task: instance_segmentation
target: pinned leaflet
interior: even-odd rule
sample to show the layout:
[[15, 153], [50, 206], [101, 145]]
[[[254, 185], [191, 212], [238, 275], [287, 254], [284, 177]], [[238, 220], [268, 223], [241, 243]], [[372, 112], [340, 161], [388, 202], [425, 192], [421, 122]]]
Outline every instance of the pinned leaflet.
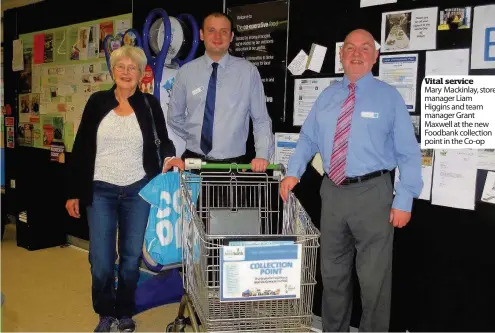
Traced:
[[423, 80], [421, 98], [422, 108], [421, 149], [453, 149], [478, 148], [491, 149], [495, 148], [495, 78], [491, 76], [428, 76]]

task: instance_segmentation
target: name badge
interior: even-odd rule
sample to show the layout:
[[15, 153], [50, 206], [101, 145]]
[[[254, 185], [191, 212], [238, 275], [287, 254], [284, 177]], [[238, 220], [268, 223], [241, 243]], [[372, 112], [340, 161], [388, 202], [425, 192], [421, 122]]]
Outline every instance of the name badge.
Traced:
[[379, 113], [375, 112], [361, 112], [361, 117], [366, 118], [379, 118]]
[[192, 94], [193, 96], [199, 93], [203, 90], [203, 87], [200, 87], [196, 88], [196, 89], [192, 91]]

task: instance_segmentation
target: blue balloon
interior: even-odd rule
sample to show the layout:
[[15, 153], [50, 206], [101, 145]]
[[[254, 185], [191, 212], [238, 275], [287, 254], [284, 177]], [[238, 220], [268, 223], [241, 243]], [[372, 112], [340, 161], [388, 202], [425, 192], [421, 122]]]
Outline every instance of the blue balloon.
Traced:
[[[147, 58], [147, 63], [152, 69], [154, 79], [153, 94], [160, 101], [160, 86], [162, 79], [163, 69], [172, 39], [171, 23], [168, 15], [165, 10], [158, 8], [154, 8], [147, 16], [144, 24], [142, 37], [134, 28], [126, 30], [124, 34], [117, 34], [117, 36], [107, 35], [103, 42], [106, 61], [111, 77], [113, 78], [112, 70], [110, 62], [110, 55], [112, 51], [110, 43], [115, 40], [120, 40], [121, 47], [124, 43], [125, 38], [131, 34], [135, 36], [135, 46], [142, 48]], [[189, 21], [192, 28], [192, 47], [188, 54], [184, 59], [179, 59], [177, 55], [172, 61], [181, 66], [193, 60], [199, 44], [199, 28], [198, 24], [192, 15], [188, 14], [181, 14], [176, 18], [181, 21]], [[164, 26], [164, 38], [160, 51], [154, 57], [150, 49], [149, 38], [150, 28], [157, 17], [162, 19]]]
[[125, 31], [127, 32], [124, 33], [124, 37], [123, 39], [125, 42], [125, 38], [127, 35], [131, 35], [131, 34], [135, 36], [135, 46], [142, 48], [142, 41], [141, 37], [139, 33], [136, 29], [131, 28]]
[[[143, 29], [143, 49], [148, 60], [148, 65], [152, 68], [154, 77], [154, 82], [153, 95], [160, 101], [160, 84], [162, 77], [164, 63], [171, 43], [171, 24], [167, 14], [162, 8], [156, 8], [149, 13], [145, 21]], [[152, 56], [149, 44], [149, 34], [152, 23], [157, 16], [162, 18], [164, 25], [164, 40], [160, 52], [154, 57]]]
[[184, 64], [193, 60], [199, 44], [199, 27], [196, 21], [192, 15], [190, 14], [180, 14], [177, 18], [178, 20], [183, 21], [188, 20], [192, 28], [192, 46], [190, 51], [184, 60], [180, 60], [177, 55], [172, 61], [177, 63], [180, 66], [184, 65]]

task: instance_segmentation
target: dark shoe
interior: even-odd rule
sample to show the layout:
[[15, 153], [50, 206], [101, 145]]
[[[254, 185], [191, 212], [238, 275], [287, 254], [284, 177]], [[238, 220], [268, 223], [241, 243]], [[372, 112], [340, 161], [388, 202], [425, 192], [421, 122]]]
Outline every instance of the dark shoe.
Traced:
[[99, 323], [95, 329], [94, 332], [111, 332], [113, 328], [114, 329], [117, 324], [117, 320], [115, 318], [108, 316], [101, 316], [100, 319]]
[[136, 326], [135, 321], [128, 317], [124, 317], [119, 320], [118, 329], [121, 332], [134, 332], [136, 328]]

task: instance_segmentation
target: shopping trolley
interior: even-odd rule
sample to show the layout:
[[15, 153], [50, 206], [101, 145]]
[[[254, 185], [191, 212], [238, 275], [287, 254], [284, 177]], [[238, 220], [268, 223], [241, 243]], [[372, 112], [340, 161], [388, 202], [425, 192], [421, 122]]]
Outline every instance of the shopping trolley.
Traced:
[[[167, 326], [166, 332], [184, 332], [186, 327], [190, 325], [194, 331], [260, 331], [293, 332], [311, 331], [313, 298], [317, 255], [320, 233], [292, 192], [284, 204], [279, 197], [279, 184], [284, 172], [283, 165], [269, 165], [267, 173], [251, 173], [249, 164], [208, 164], [200, 161], [186, 162], [186, 169], [199, 168], [196, 173], [181, 173], [182, 237], [183, 260], [182, 264], [185, 293], [180, 304], [177, 318]], [[186, 310], [190, 317], [185, 318]]]

